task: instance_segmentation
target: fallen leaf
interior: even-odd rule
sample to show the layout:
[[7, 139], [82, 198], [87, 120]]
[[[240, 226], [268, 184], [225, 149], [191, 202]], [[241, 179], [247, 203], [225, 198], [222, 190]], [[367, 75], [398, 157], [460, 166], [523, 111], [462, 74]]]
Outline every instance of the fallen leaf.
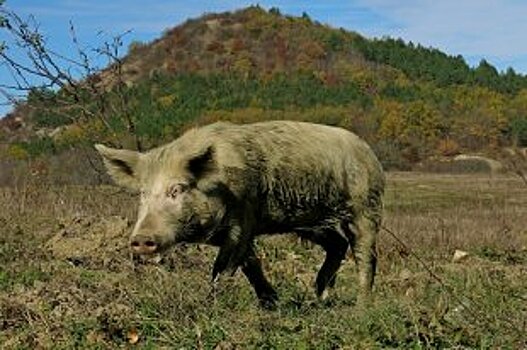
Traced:
[[128, 331], [127, 336], [128, 342], [131, 344], [136, 344], [139, 340], [139, 334], [137, 330], [138, 329], [133, 328]]

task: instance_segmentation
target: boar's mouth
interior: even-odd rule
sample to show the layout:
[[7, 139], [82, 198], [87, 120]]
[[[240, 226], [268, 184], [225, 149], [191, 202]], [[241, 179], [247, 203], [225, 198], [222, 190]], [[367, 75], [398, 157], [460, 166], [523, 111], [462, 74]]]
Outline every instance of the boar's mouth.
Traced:
[[164, 262], [164, 258], [161, 253], [156, 253], [154, 254], [145, 255], [139, 254], [133, 254], [132, 257], [132, 261], [136, 264], [160, 264]]

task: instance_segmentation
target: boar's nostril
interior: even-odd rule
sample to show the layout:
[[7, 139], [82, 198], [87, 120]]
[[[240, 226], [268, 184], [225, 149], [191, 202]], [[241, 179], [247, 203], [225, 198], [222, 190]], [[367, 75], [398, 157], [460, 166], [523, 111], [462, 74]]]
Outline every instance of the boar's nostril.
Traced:
[[151, 254], [156, 253], [158, 249], [158, 245], [156, 241], [153, 239], [148, 237], [142, 236], [136, 236], [130, 243], [131, 247], [135, 254], [136, 253], [141, 255], [144, 254]]
[[145, 245], [146, 246], [150, 248], [152, 248], [156, 246], [157, 244], [153, 241], [149, 240], [144, 243]]

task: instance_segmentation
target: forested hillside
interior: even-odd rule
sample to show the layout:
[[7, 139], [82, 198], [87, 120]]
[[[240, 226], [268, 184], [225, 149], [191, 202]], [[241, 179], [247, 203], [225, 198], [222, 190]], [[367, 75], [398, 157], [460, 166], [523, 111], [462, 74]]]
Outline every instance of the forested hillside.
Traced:
[[482, 61], [478, 67], [470, 68], [461, 56], [450, 56], [437, 50], [394, 39], [367, 39], [356, 33], [330, 27], [311, 20], [308, 15], [297, 17], [283, 16], [277, 8], [267, 11], [258, 7], [252, 7], [235, 12], [206, 15], [166, 31], [161, 38], [151, 43], [132, 43], [119, 71], [119, 80], [114, 80], [111, 67], [90, 78], [94, 85], [105, 89], [104, 98], [94, 99], [92, 95], [69, 96], [67, 91], [35, 88], [30, 93], [26, 102], [0, 123], [0, 136], [7, 145], [1, 150], [3, 159], [33, 159], [89, 145], [95, 141], [128, 147], [150, 148], [175, 137], [190, 126], [220, 120], [246, 122], [272, 119], [295, 119], [341, 126], [354, 131], [371, 143], [386, 167], [409, 168], [416, 163], [434, 156], [451, 156], [463, 152], [483, 152], [513, 145], [527, 147], [527, 78], [511, 69], [500, 73], [488, 62]]

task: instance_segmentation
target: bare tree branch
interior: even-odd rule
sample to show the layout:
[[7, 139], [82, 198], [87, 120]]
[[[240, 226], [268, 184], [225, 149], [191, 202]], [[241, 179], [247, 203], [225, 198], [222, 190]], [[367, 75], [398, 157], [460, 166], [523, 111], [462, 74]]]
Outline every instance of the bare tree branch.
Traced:
[[[124, 62], [120, 54], [124, 38], [130, 31], [117, 35], [93, 49], [83, 48], [79, 42], [73, 23], [69, 23], [71, 41], [76, 50], [76, 57], [69, 57], [50, 49], [45, 38], [40, 32], [38, 23], [32, 15], [26, 20], [2, 6], [0, 10], [0, 28], [8, 34], [9, 42], [0, 45], [0, 64], [8, 68], [13, 82], [0, 85], [0, 93], [9, 104], [20, 100], [20, 96], [46, 90], [53, 91], [53, 103], [38, 103], [32, 106], [26, 101], [30, 109], [51, 112], [83, 128], [92, 120], [99, 120], [113, 140], [116, 145], [121, 146], [119, 138], [120, 131], [110, 122], [112, 118], [120, 118], [126, 127], [126, 132], [134, 137], [137, 149], [141, 150], [142, 146], [136, 131], [135, 121], [132, 114], [124, 77]], [[90, 51], [98, 57], [108, 58], [109, 67], [104, 70], [105, 81], [101, 81], [100, 76], [101, 70], [94, 65], [89, 53]], [[110, 93], [115, 97], [110, 99]], [[36, 86], [34, 81], [39, 81]]]

